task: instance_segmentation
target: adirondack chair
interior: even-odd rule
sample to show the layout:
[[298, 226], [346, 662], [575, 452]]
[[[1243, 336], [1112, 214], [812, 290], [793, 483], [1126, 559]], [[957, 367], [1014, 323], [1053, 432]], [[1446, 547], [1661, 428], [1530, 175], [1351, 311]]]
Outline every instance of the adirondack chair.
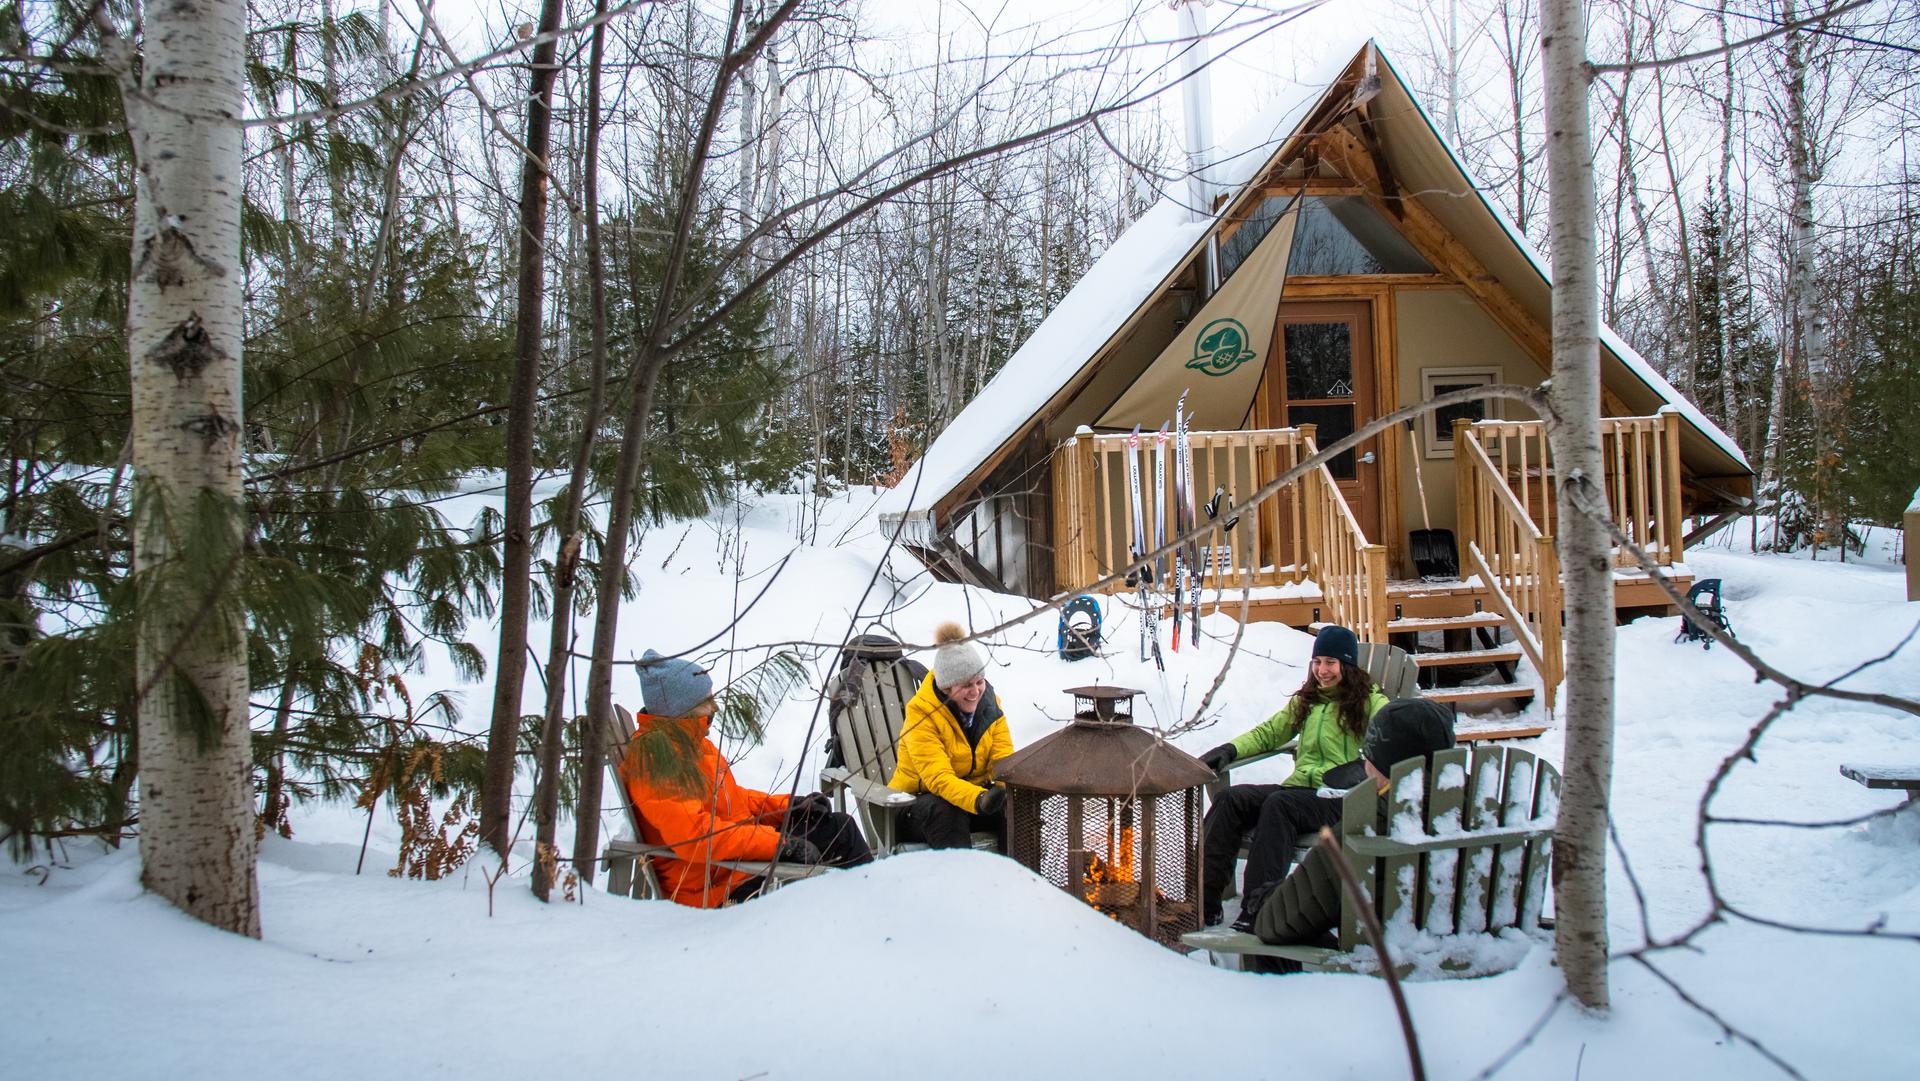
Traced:
[[[1360, 665], [1391, 700], [1419, 697], [1418, 667], [1404, 649], [1386, 643], [1363, 643], [1358, 645], [1358, 658]], [[1245, 767], [1280, 754], [1291, 754], [1298, 741], [1291, 742], [1273, 751], [1238, 759], [1219, 772], [1217, 780], [1206, 785], [1209, 802], [1220, 798], [1230, 784], [1232, 770]]]
[[[1421, 758], [1408, 759], [1392, 768], [1387, 796], [1366, 783], [1346, 794], [1338, 835], [1343, 855], [1383, 925], [1396, 972], [1404, 975], [1414, 968], [1406, 947], [1439, 955], [1442, 973], [1483, 975], [1485, 961], [1500, 952], [1469, 949], [1458, 937], [1539, 928], [1562, 778], [1552, 764], [1522, 750], [1485, 744], [1436, 753], [1431, 779]], [[1343, 894], [1337, 948], [1265, 944], [1253, 935], [1217, 927], [1183, 935], [1183, 945], [1208, 951], [1213, 961], [1238, 954], [1294, 959], [1310, 969], [1377, 971], [1379, 960], [1353, 952], [1366, 942], [1355, 898]], [[1388, 801], [1385, 832], [1379, 826], [1382, 800]]]
[[[838, 809], [847, 810], [849, 802], [874, 855], [879, 858], [927, 848], [924, 844], [899, 842], [899, 817], [915, 797], [887, 787], [897, 764], [896, 744], [908, 701], [913, 697], [925, 676], [925, 667], [904, 657], [856, 656], [830, 681], [827, 691], [835, 752], [821, 775], [820, 790], [832, 796]], [[972, 848], [992, 850], [996, 842], [992, 833], [978, 832], [972, 835]]]
[[[634, 736], [636, 727], [632, 713], [617, 704], [602, 736], [604, 761], [613, 774], [614, 789], [618, 792], [626, 819], [628, 836], [611, 840], [603, 851], [602, 860], [608, 871], [607, 893], [638, 899], [663, 899], [665, 895], [653, 861], [660, 858], [673, 856], [670, 847], [645, 843], [638, 813], [616, 767]], [[715, 860], [714, 865], [766, 878], [770, 889], [824, 872], [824, 866], [773, 862]]]

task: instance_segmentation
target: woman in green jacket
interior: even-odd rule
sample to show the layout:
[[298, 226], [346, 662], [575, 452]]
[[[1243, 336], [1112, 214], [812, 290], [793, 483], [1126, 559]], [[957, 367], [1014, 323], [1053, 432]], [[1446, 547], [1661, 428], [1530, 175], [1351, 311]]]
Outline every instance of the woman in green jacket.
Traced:
[[1307, 679], [1282, 709], [1259, 726], [1204, 754], [1201, 760], [1216, 772], [1237, 759], [1273, 751], [1297, 737], [1294, 772], [1281, 784], [1234, 784], [1210, 807], [1205, 820], [1203, 894], [1206, 924], [1215, 924], [1222, 918], [1222, 895], [1244, 841], [1249, 849], [1238, 928], [1249, 929], [1263, 899], [1288, 874], [1297, 838], [1339, 821], [1341, 801], [1317, 795], [1326, 771], [1359, 758], [1368, 722], [1388, 700], [1358, 663], [1358, 638], [1345, 627], [1327, 626], [1316, 637]]

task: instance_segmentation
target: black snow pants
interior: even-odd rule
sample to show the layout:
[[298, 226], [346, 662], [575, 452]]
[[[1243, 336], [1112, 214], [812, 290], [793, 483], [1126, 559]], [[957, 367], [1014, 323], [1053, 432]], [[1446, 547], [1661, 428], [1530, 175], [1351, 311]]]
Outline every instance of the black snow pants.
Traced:
[[1246, 871], [1242, 887], [1242, 918], [1250, 919], [1266, 896], [1288, 873], [1299, 840], [1341, 820], [1342, 800], [1318, 796], [1315, 788], [1254, 784], [1232, 785], [1209, 809], [1205, 817], [1203, 868], [1205, 919], [1211, 925], [1221, 919], [1224, 889], [1233, 871], [1241, 845], [1251, 833]]
[[934, 849], [965, 848], [970, 846], [972, 832], [991, 832], [997, 837], [996, 851], [1004, 854], [1007, 850], [1006, 814], [982, 815], [967, 812], [933, 793], [921, 793], [901, 815], [899, 840], [908, 843], [923, 843]]
[[[852, 867], [872, 862], [873, 856], [857, 822], [848, 814], [836, 811], [826, 811], [818, 813], [788, 816], [782, 828], [787, 836], [799, 836], [811, 842], [821, 853], [820, 864], [836, 867]], [[729, 895], [731, 900], [743, 901], [759, 894], [766, 884], [765, 876], [755, 876], [741, 882]]]

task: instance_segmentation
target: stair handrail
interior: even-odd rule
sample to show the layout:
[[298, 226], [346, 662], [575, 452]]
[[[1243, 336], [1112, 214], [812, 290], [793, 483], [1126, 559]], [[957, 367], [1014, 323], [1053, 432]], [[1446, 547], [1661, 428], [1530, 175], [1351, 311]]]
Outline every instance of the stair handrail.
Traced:
[[[1331, 621], [1346, 626], [1363, 642], [1388, 642], [1387, 552], [1385, 546], [1369, 541], [1325, 462], [1301, 477], [1307, 512], [1307, 550], [1308, 572], [1322, 592]], [[1318, 453], [1314, 425], [1300, 425], [1303, 460]]]
[[1462, 523], [1461, 540], [1469, 571], [1478, 575], [1543, 681], [1545, 705], [1552, 710], [1564, 670], [1561, 583], [1557, 557], [1551, 536], [1541, 531], [1485, 451], [1472, 426], [1461, 424], [1454, 429]]

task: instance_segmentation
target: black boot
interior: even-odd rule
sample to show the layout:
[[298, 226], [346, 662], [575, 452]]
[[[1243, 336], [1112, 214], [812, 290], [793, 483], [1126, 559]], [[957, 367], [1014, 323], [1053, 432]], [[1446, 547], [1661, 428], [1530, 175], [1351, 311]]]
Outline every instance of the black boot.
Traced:
[[1261, 907], [1271, 890], [1249, 891], [1244, 895], [1239, 913], [1232, 925], [1233, 930], [1250, 934], [1254, 932], [1255, 923]]

